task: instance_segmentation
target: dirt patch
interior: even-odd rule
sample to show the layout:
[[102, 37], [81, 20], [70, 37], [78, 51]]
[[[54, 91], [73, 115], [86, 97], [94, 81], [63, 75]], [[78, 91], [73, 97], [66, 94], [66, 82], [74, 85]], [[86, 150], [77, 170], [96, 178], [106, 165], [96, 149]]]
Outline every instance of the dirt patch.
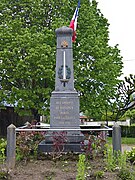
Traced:
[[[13, 180], [74, 180], [76, 179], [77, 171], [77, 160], [71, 161], [73, 160], [58, 160], [54, 162], [55, 161], [49, 160], [32, 160], [29, 162], [27, 162], [27, 164], [22, 163], [24, 162], [18, 163], [17, 162], [15, 169], [10, 173], [11, 177], [10, 179]], [[100, 171], [103, 172], [104, 172], [104, 174], [102, 178], [103, 180], [107, 179], [112, 180], [117, 180], [117, 173], [111, 172], [105, 172], [105, 163], [103, 160], [103, 158], [96, 158], [98, 159], [91, 160], [88, 162], [87, 167], [88, 170], [87, 171], [88, 173], [87, 180], [92, 180], [96, 179], [95, 174]]]
[[76, 162], [70, 161], [56, 161], [56, 162], [49, 160], [37, 160], [35, 161], [31, 161], [26, 164], [26, 165], [22, 163], [17, 164], [15, 170], [11, 172], [11, 176], [13, 180], [21, 180], [19, 179], [28, 180], [49, 180], [53, 179], [58, 180], [62, 179], [65, 180], [70, 180], [75, 179], [76, 175]]
[[[70, 154], [66, 156], [62, 156], [58, 159], [52, 160], [52, 156], [47, 156], [43, 157], [41, 155], [39, 160], [32, 160], [25, 162], [26, 161], [17, 162], [15, 168], [15, 169], [10, 172], [10, 180], [75, 180], [76, 178], [77, 172], [78, 154], [76, 155]], [[106, 170], [106, 163], [105, 163], [103, 155], [99, 156], [89, 160], [87, 160], [87, 176], [86, 180], [96, 180], [96, 174], [98, 174], [103, 173], [103, 177], [98, 179], [107, 180], [105, 179], [112, 180], [117, 180], [119, 179], [117, 175], [118, 173], [117, 171], [113, 172], [110, 172]]]

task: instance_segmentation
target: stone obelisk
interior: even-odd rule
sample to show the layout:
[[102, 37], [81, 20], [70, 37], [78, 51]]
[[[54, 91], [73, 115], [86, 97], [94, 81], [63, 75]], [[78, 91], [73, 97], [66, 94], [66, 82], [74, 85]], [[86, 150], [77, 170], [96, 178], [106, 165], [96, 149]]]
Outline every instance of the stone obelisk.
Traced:
[[56, 30], [57, 42], [56, 63], [56, 68], [55, 85], [55, 89], [52, 93], [50, 104], [50, 127], [53, 128], [79, 128], [80, 124], [79, 115], [79, 99], [77, 91], [74, 88], [74, 79], [73, 64], [73, 60], [72, 39], [72, 29], [67, 27], [63, 27]]

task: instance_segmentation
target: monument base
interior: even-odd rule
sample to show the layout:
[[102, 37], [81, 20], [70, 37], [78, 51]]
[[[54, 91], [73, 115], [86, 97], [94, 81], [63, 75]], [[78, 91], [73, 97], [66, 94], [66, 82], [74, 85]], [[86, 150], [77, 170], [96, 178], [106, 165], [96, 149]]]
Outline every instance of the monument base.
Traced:
[[84, 140], [84, 136], [80, 131], [74, 132], [76, 131], [67, 131], [69, 132], [61, 131], [53, 131], [55, 132], [51, 132], [45, 135], [45, 140], [42, 141], [38, 146], [38, 150], [39, 154], [41, 152], [45, 153], [61, 151], [62, 152], [72, 152], [79, 153], [83, 152], [81, 148], [81, 142], [85, 141]]
[[59, 152], [63, 153], [67, 152], [82, 153], [83, 151], [81, 148], [81, 143], [66, 143], [60, 146], [59, 149], [56, 149], [53, 143], [46, 143], [45, 140], [41, 142], [38, 146], [38, 153], [44, 153], [57, 152], [55, 153]]

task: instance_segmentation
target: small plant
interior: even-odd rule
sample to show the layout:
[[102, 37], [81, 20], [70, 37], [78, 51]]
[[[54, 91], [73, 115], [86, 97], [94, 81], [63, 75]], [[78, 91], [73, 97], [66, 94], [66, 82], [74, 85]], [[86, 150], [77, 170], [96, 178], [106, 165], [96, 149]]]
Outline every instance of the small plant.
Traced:
[[106, 162], [107, 170], [112, 171], [116, 170], [114, 169], [122, 170], [120, 169], [125, 169], [127, 166], [127, 161], [126, 163], [127, 157], [126, 152], [123, 153], [123, 155], [121, 151], [114, 151], [113, 153], [112, 147], [105, 146], [107, 147], [107, 151], [106, 149], [105, 154], [106, 160], [105, 158]]
[[16, 143], [17, 145], [16, 149], [17, 153], [16, 157], [18, 161], [19, 160], [24, 160], [22, 159], [27, 160], [31, 158], [29, 157], [33, 157], [37, 155], [37, 149], [39, 142], [43, 140], [44, 138], [44, 133], [40, 132], [20, 132], [17, 137]]
[[135, 176], [135, 174], [131, 172], [129, 171], [131, 170], [125, 169], [121, 169], [118, 174], [118, 177], [122, 180], [134, 180]]
[[118, 151], [117, 153], [116, 151], [115, 157], [116, 155], [117, 160], [116, 158], [117, 167], [120, 169], [125, 169], [127, 166], [127, 161], [126, 163], [127, 159], [127, 156], [125, 151], [122, 155], [122, 152]]
[[94, 174], [94, 175], [96, 178], [96, 180], [97, 180], [104, 177], [104, 171], [96, 171]]
[[127, 158], [130, 162], [134, 164], [135, 162], [135, 147], [134, 147], [130, 150], [132, 151], [126, 151], [127, 157]]
[[85, 176], [86, 164], [85, 165], [86, 158], [84, 154], [80, 154], [79, 156], [79, 160], [77, 166], [77, 173], [76, 180], [85, 180]]
[[1, 138], [0, 141], [0, 161], [1, 159], [3, 163], [5, 161], [6, 155], [4, 154], [6, 154], [5, 150], [6, 152], [7, 141], [5, 139]]
[[67, 141], [67, 132], [65, 131], [61, 131], [59, 132], [53, 132], [53, 137], [52, 135], [53, 141], [53, 154], [52, 152], [53, 156], [53, 159], [59, 158], [64, 150], [64, 146]]
[[8, 173], [3, 171], [0, 171], [0, 178], [1, 180], [8, 179]]
[[99, 133], [95, 135], [92, 134], [87, 137], [87, 139], [86, 139], [81, 143], [81, 147], [82, 151], [84, 151], [86, 153], [87, 157], [94, 158], [102, 154], [103, 154], [104, 148], [106, 142], [103, 136], [102, 137], [102, 132]]
[[115, 157], [114, 158], [112, 147], [109, 147], [107, 144], [106, 146], [106, 151], [104, 152], [105, 156], [106, 166], [107, 170], [112, 171], [114, 171], [116, 166]]
[[54, 178], [56, 174], [55, 172], [51, 171], [47, 171], [44, 177], [44, 180], [54, 180]]
[[4, 163], [1, 167], [0, 165], [0, 180], [9, 179], [10, 179], [10, 175], [8, 170], [6, 166], [5, 165]]

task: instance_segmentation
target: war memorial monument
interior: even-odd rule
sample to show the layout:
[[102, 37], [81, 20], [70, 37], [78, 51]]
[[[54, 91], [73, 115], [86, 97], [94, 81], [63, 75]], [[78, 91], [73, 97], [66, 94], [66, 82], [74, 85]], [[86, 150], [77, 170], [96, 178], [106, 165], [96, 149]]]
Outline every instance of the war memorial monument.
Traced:
[[52, 92], [50, 102], [50, 129], [45, 136], [45, 140], [40, 143], [38, 147], [38, 151], [41, 152], [51, 152], [53, 147], [53, 132], [56, 132], [58, 128], [58, 132], [65, 130], [67, 138], [67, 142], [64, 145], [64, 152], [81, 152], [81, 148], [80, 143], [83, 141], [84, 137], [80, 130], [79, 105], [79, 99], [78, 92], [75, 90], [74, 85], [74, 80], [73, 59], [72, 40], [72, 36], [73, 30], [67, 27], [64, 27], [56, 29], [57, 44], [56, 59], [56, 65], [55, 86], [55, 90]]

